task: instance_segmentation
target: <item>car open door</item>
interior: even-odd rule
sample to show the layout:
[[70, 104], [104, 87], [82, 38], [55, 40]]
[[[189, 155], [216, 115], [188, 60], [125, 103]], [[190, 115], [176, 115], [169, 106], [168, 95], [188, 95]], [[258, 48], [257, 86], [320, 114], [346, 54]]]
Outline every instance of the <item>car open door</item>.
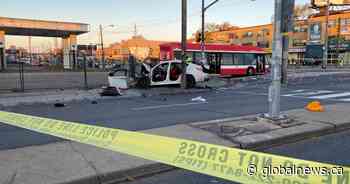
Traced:
[[169, 62], [166, 62], [159, 64], [152, 68], [150, 78], [151, 76], [151, 85], [153, 86], [162, 85], [166, 85], [168, 83], [169, 79]]

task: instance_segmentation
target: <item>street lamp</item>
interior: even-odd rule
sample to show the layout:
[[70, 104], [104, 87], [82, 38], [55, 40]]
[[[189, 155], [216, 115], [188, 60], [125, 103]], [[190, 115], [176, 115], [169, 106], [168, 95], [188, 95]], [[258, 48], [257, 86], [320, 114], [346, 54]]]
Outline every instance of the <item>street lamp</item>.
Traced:
[[100, 40], [101, 50], [102, 60], [101, 58], [102, 62], [102, 67], [104, 71], [106, 67], [105, 56], [104, 48], [103, 33], [103, 29], [109, 27], [113, 28], [116, 27], [116, 26], [112, 24], [104, 27], [100, 24]]
[[219, 2], [219, 0], [215, 0], [209, 4], [210, 5], [205, 6], [205, 0], [202, 0], [202, 13], [201, 17], [202, 15], [202, 19], [201, 36], [201, 60], [203, 64], [208, 64], [206, 63], [205, 48], [205, 13], [208, 9], [214, 5]]

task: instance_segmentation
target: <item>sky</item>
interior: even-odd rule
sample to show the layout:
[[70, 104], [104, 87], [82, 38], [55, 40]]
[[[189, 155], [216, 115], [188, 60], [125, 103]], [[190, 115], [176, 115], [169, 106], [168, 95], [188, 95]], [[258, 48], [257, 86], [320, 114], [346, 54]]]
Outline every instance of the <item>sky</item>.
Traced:
[[[179, 41], [181, 37], [181, 0], [77, 0], [61, 0], [57, 1], [39, 0], [23, 1], [25, 0], [1, 0], [0, 12], [0, 16], [6, 17], [48, 20], [76, 22], [86, 23], [90, 24], [90, 32], [79, 37], [79, 43], [84, 44], [95, 43], [99, 42], [98, 35], [98, 27], [101, 23], [104, 27], [104, 38], [106, 45], [115, 42], [130, 38], [134, 33], [134, 27], [137, 26], [137, 33], [142, 35], [146, 38], [152, 40]], [[233, 25], [240, 26], [249, 26], [270, 23], [274, 8], [274, 0], [220, 0], [217, 4], [209, 9], [206, 14], [206, 21], [213, 23], [229, 22]], [[201, 0], [188, 0], [188, 36], [190, 37], [200, 26], [201, 20], [200, 16]], [[42, 49], [54, 47], [55, 39], [51, 38], [32, 38], [33, 49]], [[24, 47], [28, 46], [28, 37], [6, 36], [6, 46], [13, 45]], [[296, 0], [297, 4], [307, 3], [311, 0]], [[206, 0], [207, 4], [214, 0]], [[114, 27], [107, 27], [113, 23]]]

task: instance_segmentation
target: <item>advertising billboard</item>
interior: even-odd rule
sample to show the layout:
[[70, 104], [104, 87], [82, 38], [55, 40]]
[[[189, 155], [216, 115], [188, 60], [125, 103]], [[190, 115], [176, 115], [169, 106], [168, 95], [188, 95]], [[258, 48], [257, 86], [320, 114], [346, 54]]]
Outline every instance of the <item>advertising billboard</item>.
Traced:
[[[330, 4], [333, 5], [350, 5], [350, 0], [330, 0]], [[327, 0], [311, 0], [311, 4], [318, 7], [326, 6], [327, 4]]]
[[309, 30], [310, 41], [314, 41], [313, 42], [317, 41], [321, 41], [321, 27], [320, 23], [313, 23], [315, 24], [311, 24]]

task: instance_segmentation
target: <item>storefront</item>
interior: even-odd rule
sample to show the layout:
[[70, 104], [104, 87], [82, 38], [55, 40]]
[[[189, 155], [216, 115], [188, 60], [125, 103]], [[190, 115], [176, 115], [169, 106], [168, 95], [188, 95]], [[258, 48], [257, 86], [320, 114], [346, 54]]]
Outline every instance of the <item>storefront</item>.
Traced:
[[329, 56], [329, 62], [333, 64], [349, 65], [350, 63], [350, 41], [348, 40], [343, 40], [331, 39], [329, 42], [329, 53], [328, 58]]
[[299, 47], [297, 48], [291, 48], [289, 49], [288, 64], [292, 65], [299, 64], [303, 61], [305, 57], [305, 53], [306, 49], [305, 47]]

